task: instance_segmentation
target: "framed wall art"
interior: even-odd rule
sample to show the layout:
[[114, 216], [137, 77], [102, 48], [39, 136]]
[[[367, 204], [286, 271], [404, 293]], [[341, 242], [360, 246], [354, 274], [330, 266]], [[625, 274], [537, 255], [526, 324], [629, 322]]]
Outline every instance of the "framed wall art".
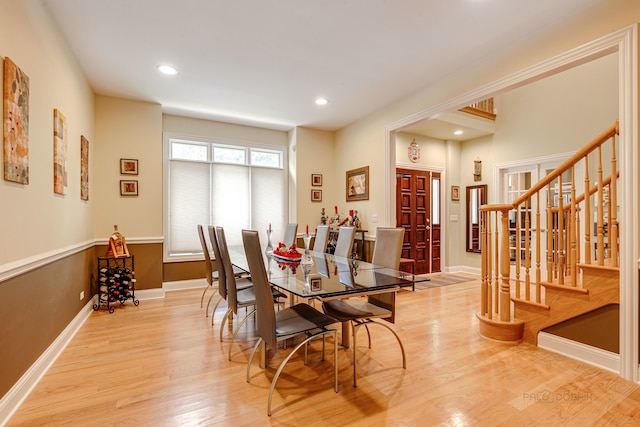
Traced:
[[312, 189], [311, 192], [311, 201], [314, 202], [318, 202], [322, 201], [322, 190], [314, 189]]
[[357, 169], [350, 170], [346, 172], [346, 201], [369, 200], [369, 166], [365, 166]]
[[134, 175], [138, 175], [138, 160], [136, 159], [120, 159], [120, 173], [123, 174]]
[[80, 169], [80, 194], [81, 200], [87, 201], [89, 198], [89, 141], [83, 136], [81, 136], [81, 149], [80, 162], [81, 160]]
[[120, 180], [120, 195], [123, 196], [138, 196], [138, 181], [136, 180]]
[[322, 174], [313, 174], [311, 175], [312, 179], [312, 186], [322, 186]]
[[66, 118], [58, 109], [54, 109], [54, 193], [57, 194], [62, 195], [66, 194], [67, 186], [68, 186], [67, 179], [66, 161], [67, 159], [67, 131], [68, 133]]
[[459, 201], [460, 197], [460, 191], [459, 186], [451, 186], [451, 200], [454, 201]]
[[4, 180], [26, 185], [29, 183], [29, 77], [8, 57], [4, 57], [3, 110], [3, 124], [4, 130], [3, 147]]

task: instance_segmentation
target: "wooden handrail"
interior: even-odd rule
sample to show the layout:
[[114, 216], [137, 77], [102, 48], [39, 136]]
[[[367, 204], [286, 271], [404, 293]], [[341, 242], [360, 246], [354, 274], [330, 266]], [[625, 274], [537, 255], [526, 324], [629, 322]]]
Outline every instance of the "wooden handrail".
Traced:
[[511, 204], [491, 205], [484, 205], [479, 209], [489, 211], [495, 211], [510, 210], [521, 204], [553, 181], [565, 171], [574, 165], [584, 157], [600, 146], [614, 136], [619, 134], [619, 120], [616, 120], [615, 124], [609, 128], [573, 155], [523, 194]]

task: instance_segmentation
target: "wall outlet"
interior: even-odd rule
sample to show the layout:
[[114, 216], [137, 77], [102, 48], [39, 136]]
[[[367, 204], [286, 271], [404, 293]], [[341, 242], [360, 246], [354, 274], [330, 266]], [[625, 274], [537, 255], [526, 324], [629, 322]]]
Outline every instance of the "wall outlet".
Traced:
[[80, 294], [80, 301], [84, 300], [85, 293], [83, 292], [85, 291], [81, 291]]
[[378, 215], [376, 214], [372, 214], [372, 223], [377, 223], [378, 221]]

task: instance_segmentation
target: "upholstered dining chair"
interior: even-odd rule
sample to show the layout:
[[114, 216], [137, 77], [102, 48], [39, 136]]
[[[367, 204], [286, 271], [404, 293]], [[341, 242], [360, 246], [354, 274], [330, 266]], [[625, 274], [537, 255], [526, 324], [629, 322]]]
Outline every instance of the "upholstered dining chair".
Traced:
[[[203, 225], [198, 224], [197, 226], [198, 234], [201, 244], [204, 255], [205, 261], [205, 278], [207, 282], [207, 285], [204, 289], [202, 294], [200, 303], [202, 309], [205, 294], [209, 289], [213, 289], [215, 293], [214, 283], [218, 283], [218, 278], [217, 271], [214, 271], [214, 262], [211, 258], [210, 250], [209, 250], [204, 233]], [[208, 317], [208, 315], [208, 303], [206, 313]], [[217, 270], [217, 265], [215, 266], [216, 270]], [[211, 299], [210, 297], [209, 302], [210, 304]]]
[[[281, 362], [271, 382], [267, 405], [267, 414], [271, 416], [271, 405], [273, 392], [277, 381], [282, 371], [289, 360], [297, 350], [305, 346], [305, 365], [307, 361], [306, 344], [318, 336], [332, 335], [334, 342], [334, 390], [338, 393], [338, 363], [337, 334], [335, 329], [326, 328], [337, 321], [333, 318], [324, 314], [307, 304], [301, 303], [276, 312], [273, 304], [269, 285], [261, 252], [258, 231], [242, 230], [243, 242], [251, 275], [253, 280], [257, 306], [257, 326], [259, 338], [250, 356], [247, 368], [247, 383], [251, 380], [250, 371], [251, 365], [256, 352], [262, 345], [277, 351], [279, 342], [290, 338], [302, 336], [303, 340], [297, 344]], [[324, 359], [324, 339], [323, 341], [323, 361]]]
[[376, 230], [376, 237], [372, 259], [372, 264], [380, 265], [397, 271], [399, 268], [405, 229], [400, 227], [398, 228], [394, 228], [378, 227]]
[[[215, 233], [215, 226], [208, 226], [209, 239], [213, 250], [217, 265], [217, 271], [212, 275], [218, 282], [218, 293], [219, 297], [211, 312], [211, 324], [214, 325], [215, 313], [221, 301], [226, 300], [227, 298], [227, 287], [225, 274], [221, 260], [221, 256]], [[234, 275], [236, 279], [236, 289], [240, 290], [252, 287], [252, 283], [247, 279], [248, 273], [234, 267]], [[209, 311], [209, 307], [215, 294], [212, 294], [209, 299], [207, 306], [207, 316]]]
[[[382, 319], [390, 323], [395, 323], [395, 306], [397, 289], [390, 291], [383, 291], [379, 293], [368, 295], [367, 300], [359, 299], [343, 299], [323, 301], [323, 312], [342, 322], [350, 322], [352, 327], [353, 347], [353, 369], [354, 387], [357, 387], [357, 373], [356, 341], [358, 329], [364, 325], [369, 339], [369, 348], [371, 348], [371, 337], [369, 333], [368, 325], [373, 324], [380, 325], [391, 331], [400, 345], [403, 361], [403, 368], [406, 368], [406, 357], [404, 348], [399, 336], [390, 326], [385, 323], [379, 322], [373, 319]], [[377, 228], [372, 263], [380, 265], [396, 270], [398, 269], [404, 234], [404, 228]]]
[[335, 256], [344, 257], [349, 257], [352, 255], [352, 251], [355, 233], [355, 227], [351, 226], [341, 226], [338, 233], [338, 237], [334, 253]]
[[[237, 288], [237, 281], [234, 275], [223, 228], [219, 226], [215, 228], [215, 237], [220, 257], [218, 258], [222, 267], [220, 270], [224, 277], [227, 294], [226, 296], [228, 308], [222, 321], [220, 329], [220, 340], [222, 342], [224, 326], [229, 316], [233, 314], [237, 316], [239, 308], [251, 308], [240, 322], [232, 331], [231, 342], [229, 346], [229, 360], [231, 357], [231, 349], [237, 333], [242, 326], [255, 311], [255, 296], [253, 286], [241, 290]], [[249, 279], [239, 279], [243, 281]]]
[[316, 229], [315, 238], [314, 240], [313, 251], [318, 252], [322, 252], [322, 253], [326, 252], [329, 234], [329, 225], [318, 225]]
[[[240, 322], [232, 331], [232, 336], [228, 351], [228, 359], [231, 360], [232, 348], [238, 331], [256, 311], [256, 298], [254, 292], [253, 276], [251, 279], [239, 279], [242, 280], [251, 280], [251, 287], [244, 289], [238, 289], [236, 277], [228, 273], [233, 271], [223, 227], [216, 227], [216, 238], [221, 257], [220, 258], [226, 281], [227, 287], [227, 296], [228, 308], [220, 328], [220, 341], [222, 341], [222, 336], [224, 325], [229, 317], [232, 313], [237, 316], [239, 308], [248, 308], [247, 312]], [[270, 287], [271, 301], [272, 305], [276, 303], [279, 298], [286, 298], [284, 294]]]
[[285, 233], [283, 239], [283, 243], [288, 247], [290, 247], [296, 241], [296, 237], [298, 224], [296, 223], [290, 223], [286, 225]]

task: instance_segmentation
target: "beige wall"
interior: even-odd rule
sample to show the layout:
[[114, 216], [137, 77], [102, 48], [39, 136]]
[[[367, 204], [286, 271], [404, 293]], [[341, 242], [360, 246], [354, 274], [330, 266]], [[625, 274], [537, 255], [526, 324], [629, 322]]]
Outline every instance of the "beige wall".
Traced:
[[[93, 94], [73, 56], [65, 45], [59, 32], [38, 2], [1, 0], [2, 20], [0, 27], [0, 58], [8, 57], [30, 78], [29, 115], [29, 185], [0, 181], [0, 227], [2, 238], [0, 249], [0, 271], [8, 264], [82, 242], [93, 238], [91, 208], [96, 196], [95, 189], [91, 186], [88, 202], [80, 200], [80, 136], [84, 135], [90, 142], [90, 164], [95, 164], [95, 150], [97, 143], [94, 136]], [[67, 151], [68, 155], [66, 164], [68, 181], [67, 195], [62, 196], [53, 194], [53, 111], [56, 107], [66, 116], [68, 129]], [[96, 178], [95, 171], [90, 167], [90, 186]]]
[[[515, 41], [510, 47], [485, 58], [422, 89], [395, 103], [375, 112], [337, 132], [335, 146], [336, 152], [347, 154], [336, 161], [336, 175], [356, 166], [356, 160], [368, 161], [371, 167], [372, 181], [372, 199], [362, 203], [361, 210], [369, 214], [375, 212], [379, 214], [379, 225], [391, 225], [392, 219], [382, 216], [385, 203], [384, 185], [385, 145], [385, 127], [404, 118], [428, 109], [554, 56], [594, 40], [611, 32], [635, 23], [640, 12], [640, 5], [636, 2], [620, 0], [611, 2], [611, 6], [587, 15], [577, 12], [574, 20], [567, 21], [563, 27], [554, 31], [545, 28], [545, 33], [524, 42]], [[492, 180], [492, 166], [495, 162], [537, 155], [569, 151], [587, 142], [612, 123], [611, 114], [599, 117], [608, 124], [602, 126], [600, 121], [592, 121], [593, 114], [582, 110], [598, 103], [593, 99], [599, 99], [600, 90], [594, 82], [600, 82], [601, 78], [591, 80], [591, 95], [585, 98], [581, 88], [570, 93], [582, 99], [579, 105], [562, 105], [562, 100], [553, 98], [553, 105], [575, 111], [580, 110], [582, 121], [576, 125], [582, 134], [575, 145], [569, 146], [565, 144], [570, 129], [551, 121], [553, 140], [546, 138], [544, 143], [540, 142], [542, 126], [537, 115], [536, 122], [528, 125], [527, 130], [532, 131], [536, 141], [521, 140], [516, 143], [506, 135], [501, 145], [491, 143], [491, 147], [482, 147], [483, 171], [483, 183]], [[447, 202], [444, 218], [449, 220], [451, 213], [458, 216], [458, 223], [447, 222], [446, 227], [449, 233], [443, 266], [457, 266], [472, 262], [461, 249], [465, 239], [463, 218], [465, 212], [463, 203]], [[447, 158], [447, 182], [444, 191], [448, 195], [449, 187], [458, 179], [462, 189], [472, 181], [471, 175], [463, 175], [462, 159], [452, 152], [453, 158]], [[613, 93], [617, 95], [617, 82], [606, 82], [604, 90], [608, 92], [608, 88], [614, 87]], [[608, 98], [606, 105], [617, 104], [617, 99]], [[561, 84], [580, 84], [569, 79]], [[366, 153], [366, 156], [355, 157], [355, 153]], [[552, 113], [549, 108], [540, 113]], [[602, 66], [609, 69], [609, 63]], [[543, 94], [529, 93], [530, 96]], [[459, 177], [452, 176], [458, 171]], [[463, 146], [460, 155], [465, 151]]]
[[[296, 201], [298, 228], [298, 233], [303, 233], [307, 224], [312, 235], [320, 221], [323, 206], [328, 217], [333, 211], [333, 206], [340, 200], [344, 200], [344, 190], [336, 194], [337, 182], [344, 185], [344, 179], [342, 175], [336, 177], [333, 164], [335, 155], [334, 146], [334, 133], [306, 128], [298, 127], [296, 131]], [[311, 202], [311, 189], [322, 189], [322, 202]], [[322, 174], [322, 186], [311, 186], [311, 174]]]
[[[96, 114], [96, 138], [99, 142], [94, 151], [93, 171], [96, 177], [91, 186], [95, 196], [93, 213], [94, 221], [94, 236], [107, 239], [113, 230], [113, 225], [117, 224], [121, 233], [132, 243], [137, 239], [161, 238], [163, 234], [162, 222], [162, 110], [159, 104], [142, 102], [102, 96], [97, 96], [95, 104]], [[138, 180], [139, 192], [138, 197], [120, 196], [119, 180]], [[120, 175], [119, 170], [121, 158], [138, 159], [139, 175]]]

